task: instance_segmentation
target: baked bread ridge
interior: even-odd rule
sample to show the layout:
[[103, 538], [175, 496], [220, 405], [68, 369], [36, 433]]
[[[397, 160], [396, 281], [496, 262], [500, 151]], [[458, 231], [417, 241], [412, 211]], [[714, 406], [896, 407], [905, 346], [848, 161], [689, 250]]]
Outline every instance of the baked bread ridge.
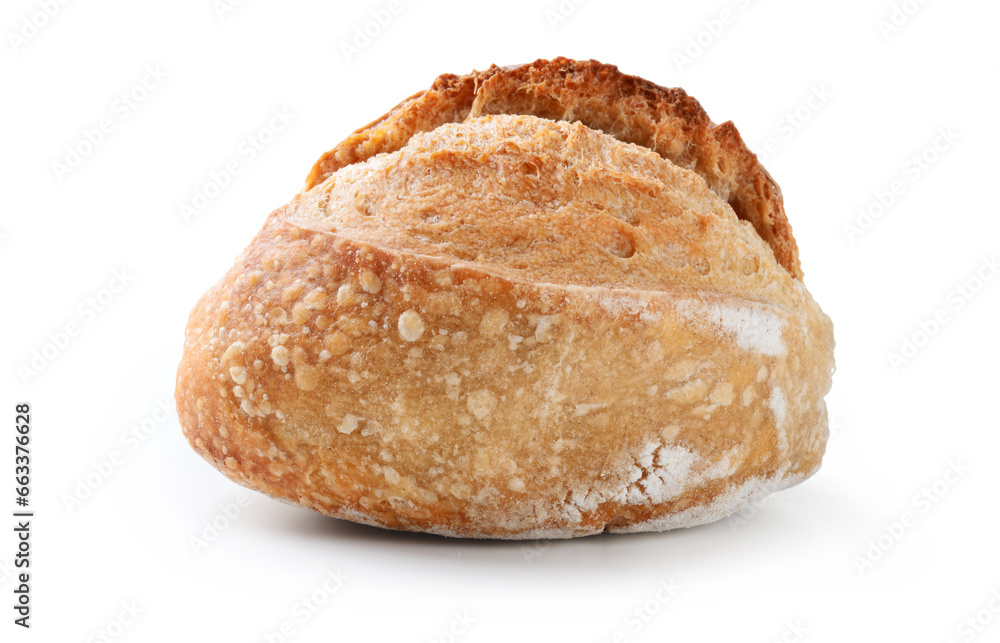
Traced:
[[403, 149], [342, 168], [327, 181], [304, 194], [294, 216], [296, 223], [383, 246], [460, 261], [466, 260], [503, 274], [515, 272], [522, 280], [645, 290], [689, 288], [779, 304], [792, 304], [795, 280], [776, 264], [772, 253], [748, 222], [741, 221], [696, 173], [679, 167], [646, 148], [621, 141], [580, 124], [520, 115], [499, 115], [465, 119], [461, 124], [447, 124], [411, 138]]
[[[761, 241], [740, 222], [698, 176], [644, 150], [581, 126], [527, 116], [481, 117], [412, 138], [403, 150], [351, 166], [271, 214], [263, 229], [223, 279], [204, 296], [191, 314], [176, 393], [184, 434], [200, 454], [236, 482], [340, 518], [397, 529], [479, 538], [567, 537], [692, 526], [719, 519], [754, 499], [802, 480], [818, 469], [826, 441], [825, 393], [829, 388], [833, 341], [829, 321], [799, 282], [778, 266]], [[646, 233], [681, 232], [695, 256], [708, 255], [717, 268], [702, 275], [692, 261], [634, 282], [609, 272], [616, 265], [641, 273], [647, 246], [627, 258], [608, 253], [590, 227], [566, 227], [567, 238], [555, 244], [582, 273], [555, 283], [507, 265], [511, 257], [462, 259], [440, 244], [393, 232], [429, 232], [402, 219], [410, 211], [433, 211], [438, 224], [466, 217], [483, 225], [496, 215], [509, 226], [517, 217], [531, 222], [526, 235], [542, 239], [565, 204], [535, 185], [595, 202], [618, 200]], [[721, 259], [740, 243], [734, 257], [759, 252], [755, 271], [723, 270]], [[585, 262], [570, 250], [576, 242], [598, 246], [600, 264]], [[507, 194], [542, 195], [529, 211], [515, 211]], [[531, 162], [538, 179], [524, 184], [509, 163]], [[449, 189], [426, 192], [415, 179], [429, 171]], [[614, 216], [610, 207], [596, 213], [572, 210], [570, 220]], [[400, 199], [397, 183], [408, 191], [400, 209], [389, 207]], [[649, 200], [630, 201], [635, 191], [644, 191]], [[519, 147], [513, 157], [504, 146], [513, 140]], [[507, 188], [485, 182], [502, 176]], [[495, 239], [487, 227], [473, 232]]]
[[697, 100], [678, 88], [665, 88], [641, 78], [621, 73], [616, 66], [590, 61], [577, 61], [561, 57], [522, 65], [491, 68], [459, 76], [450, 73], [439, 76], [428, 90], [416, 93], [321, 156], [310, 172], [303, 191], [308, 191], [342, 168], [380, 154], [400, 150], [414, 134], [485, 114], [512, 114], [533, 115], [554, 120], [577, 121], [622, 140], [649, 148], [678, 165], [694, 171], [744, 220], [748, 220], [771, 249], [778, 263], [797, 279], [803, 278], [797, 246], [784, 210], [780, 188], [743, 141], [731, 120], [715, 125]]

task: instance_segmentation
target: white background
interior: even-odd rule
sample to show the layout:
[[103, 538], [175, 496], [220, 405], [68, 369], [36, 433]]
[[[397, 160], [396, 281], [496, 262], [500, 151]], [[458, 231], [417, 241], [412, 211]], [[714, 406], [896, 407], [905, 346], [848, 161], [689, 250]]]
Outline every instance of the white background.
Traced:
[[[626, 641], [997, 641], [1000, 635], [1000, 567], [997, 509], [1000, 435], [996, 409], [1000, 280], [989, 266], [1000, 250], [997, 198], [998, 4], [991, 2], [842, 1], [586, 2], [402, 2], [387, 25], [349, 57], [343, 50], [388, 2], [245, 2], [222, 15], [212, 0], [152, 3], [113, 1], [69, 2], [47, 20], [34, 0], [6, 0], [0, 13], [0, 146], [0, 254], [3, 356], [0, 506], [13, 512], [13, 404], [27, 400], [33, 405], [32, 630], [13, 627], [13, 519], [0, 519], [0, 585], [3, 641], [275, 641], [283, 623], [295, 628], [284, 640], [485, 641], [522, 640]], [[559, 56], [597, 59], [697, 97], [716, 122], [732, 119], [782, 187], [811, 292], [835, 322], [837, 368], [829, 403], [834, 431], [823, 467], [814, 478], [739, 516], [700, 528], [660, 534], [594, 537], [552, 544], [473, 542], [387, 532], [342, 522], [241, 491], [190, 450], [170, 409], [187, 312], [257, 232], [268, 213], [294, 196], [319, 154], [442, 74]], [[187, 222], [181, 210], [232, 160], [241, 171]], [[227, 527], [196, 553], [192, 543], [214, 519]], [[276, 108], [293, 115], [281, 132], [262, 133]], [[254, 134], [271, 140], [252, 160], [241, 146]], [[104, 120], [109, 132], [88, 150], [86, 133]], [[333, 594], [322, 589], [328, 571], [347, 577]], [[70, 324], [78, 330], [63, 347], [50, 346]], [[78, 167], [60, 170], [71, 148], [82, 154]], [[298, 602], [314, 593], [324, 603], [313, 612]], [[52, 357], [28, 375], [36, 350]], [[144, 99], [128, 108], [119, 96], [134, 91]], [[920, 345], [897, 362], [906, 337]], [[117, 270], [128, 284], [106, 291]], [[146, 439], [128, 438], [133, 427], [146, 426]]]

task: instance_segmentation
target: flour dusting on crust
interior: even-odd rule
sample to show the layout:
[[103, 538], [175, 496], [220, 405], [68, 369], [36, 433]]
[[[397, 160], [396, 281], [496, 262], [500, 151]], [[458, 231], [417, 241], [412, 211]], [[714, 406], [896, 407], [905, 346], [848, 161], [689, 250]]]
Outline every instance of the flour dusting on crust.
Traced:
[[726, 334], [734, 337], [738, 346], [747, 351], [772, 356], [781, 356], [787, 351], [782, 335], [785, 320], [762, 305], [755, 305], [748, 302], [738, 306], [720, 302], [711, 302], [699, 300], [688, 300], [677, 303], [677, 311], [691, 319], [705, 321], [719, 328]]
[[730, 487], [726, 492], [715, 497], [709, 504], [691, 507], [678, 513], [662, 516], [642, 522], [620, 527], [608, 527], [606, 531], [613, 533], [631, 533], [661, 531], [680, 528], [686, 528], [714, 522], [739, 511], [767, 495], [795, 485], [807, 477], [803, 475], [783, 476], [783, 470], [771, 477], [752, 477], [739, 486]]

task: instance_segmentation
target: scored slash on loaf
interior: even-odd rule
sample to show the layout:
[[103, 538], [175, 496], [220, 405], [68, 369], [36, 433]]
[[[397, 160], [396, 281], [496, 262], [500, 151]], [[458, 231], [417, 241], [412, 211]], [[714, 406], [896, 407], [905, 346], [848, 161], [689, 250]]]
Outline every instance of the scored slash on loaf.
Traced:
[[713, 124], [695, 100], [593, 61], [556, 60], [442, 77], [321, 157], [300, 193], [269, 216], [258, 236], [191, 312], [175, 393], [184, 434], [199, 454], [240, 485], [341, 518], [382, 527], [475, 538], [537, 538], [670, 529], [708, 523], [741, 509], [758, 497], [803, 481], [819, 468], [828, 434], [824, 397], [831, 384], [834, 345], [831, 322], [804, 288], [798, 254], [777, 185], [742, 142], [732, 123]]

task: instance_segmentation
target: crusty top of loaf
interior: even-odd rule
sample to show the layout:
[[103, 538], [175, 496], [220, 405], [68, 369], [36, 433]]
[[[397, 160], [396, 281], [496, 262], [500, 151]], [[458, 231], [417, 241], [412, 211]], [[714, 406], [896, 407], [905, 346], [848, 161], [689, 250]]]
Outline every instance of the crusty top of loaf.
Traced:
[[411, 254], [428, 255], [527, 282], [654, 291], [692, 289], [785, 305], [796, 295], [793, 278], [778, 266], [770, 251], [749, 223], [740, 220], [697, 174], [678, 166], [643, 147], [626, 143], [583, 125], [522, 115], [477, 116], [413, 136], [402, 149], [344, 167], [296, 200], [284, 216], [294, 224]]
[[305, 190], [311, 189], [341, 169], [380, 154], [401, 150], [415, 134], [431, 131], [443, 125], [490, 114], [531, 115], [550, 120], [576, 122], [629, 143], [648, 148], [677, 165], [694, 171], [741, 219], [750, 222], [772, 252], [778, 264], [799, 280], [802, 276], [797, 247], [785, 214], [780, 188], [745, 144], [731, 121], [715, 125], [698, 102], [680, 89], [662, 87], [643, 79], [621, 73], [614, 65], [558, 58], [512, 67], [496, 67], [460, 76], [449, 74], [438, 77], [430, 88], [405, 100], [379, 119], [352, 134], [318, 160], [307, 179]]

